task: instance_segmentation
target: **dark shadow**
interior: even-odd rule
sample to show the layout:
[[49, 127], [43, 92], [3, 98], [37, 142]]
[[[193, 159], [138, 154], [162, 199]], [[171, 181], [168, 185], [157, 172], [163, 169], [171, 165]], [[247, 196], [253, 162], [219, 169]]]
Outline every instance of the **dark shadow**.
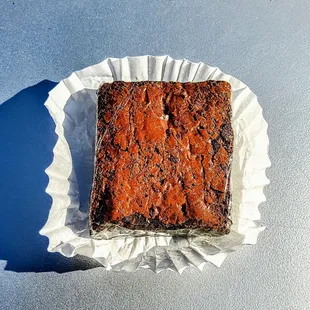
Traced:
[[49, 271], [64, 272], [89, 269], [100, 265], [93, 260], [82, 256], [78, 256], [68, 259], [57, 253], [47, 253], [48, 240], [38, 233], [46, 222], [51, 205], [51, 197], [45, 191], [48, 182], [48, 178], [44, 171], [51, 163], [53, 156], [53, 148], [56, 142], [55, 125], [44, 104], [49, 92], [57, 83], [45, 80], [38, 84], [23, 90], [7, 101], [0, 105], [0, 260], [8, 261], [4, 270], [23, 272], [45, 272]]

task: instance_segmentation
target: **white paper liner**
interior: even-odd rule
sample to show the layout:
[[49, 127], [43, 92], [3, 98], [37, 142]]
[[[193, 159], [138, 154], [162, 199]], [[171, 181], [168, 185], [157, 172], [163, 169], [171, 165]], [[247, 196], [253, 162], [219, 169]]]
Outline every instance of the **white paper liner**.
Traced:
[[[53, 201], [47, 222], [39, 233], [49, 238], [48, 252], [59, 252], [68, 258], [78, 254], [94, 258], [108, 269], [134, 271], [140, 268], [148, 268], [157, 273], [167, 268], [180, 273], [189, 265], [202, 269], [206, 262], [210, 262], [219, 267], [230, 252], [235, 251], [244, 244], [255, 244], [259, 233], [265, 229], [254, 222], [260, 219], [259, 204], [265, 200], [263, 189], [269, 182], [264, 172], [271, 164], [268, 155], [268, 147], [267, 124], [262, 115], [262, 109], [252, 91], [244, 84], [235, 78], [224, 73], [216, 67], [211, 67], [202, 63], [194, 63], [187, 60], [175, 60], [168, 56], [139, 56], [141, 57], [110, 58], [98, 64], [73, 73], [69, 78], [63, 80], [51, 91], [45, 104], [55, 122], [58, 139], [53, 151], [54, 155], [53, 162], [46, 170], [49, 180], [46, 192], [51, 196]], [[151, 236], [135, 237], [125, 236], [108, 240], [95, 240], [90, 238], [88, 227], [88, 204], [93, 172], [96, 113], [96, 91], [101, 83], [115, 80], [134, 81], [152, 80], [157, 81], [202, 81], [211, 79], [228, 81], [232, 87], [233, 128], [235, 136], [232, 169], [232, 208], [231, 217], [233, 223], [230, 234], [219, 237], [185, 237]]]

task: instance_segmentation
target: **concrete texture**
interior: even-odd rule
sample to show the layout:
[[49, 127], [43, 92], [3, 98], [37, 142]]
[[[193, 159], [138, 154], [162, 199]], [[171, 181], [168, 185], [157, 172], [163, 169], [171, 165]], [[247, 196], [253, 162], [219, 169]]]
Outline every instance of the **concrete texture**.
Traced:
[[[299, 0], [276, 1], [260, 0], [211, 1], [207, 0], [185, 1], [133, 1], [79, 0], [65, 1], [5, 0], [0, 2], [0, 104], [0, 192], [0, 309], [213, 309], [310, 309], [310, 207], [310, 152], [309, 148], [310, 114], [309, 103], [310, 95], [310, 2]], [[168, 54], [174, 58], [186, 58], [216, 66], [246, 83], [257, 95], [269, 127], [271, 168], [266, 172], [272, 183], [266, 189], [267, 202], [261, 205], [262, 222], [267, 228], [260, 236], [257, 246], [248, 246], [229, 256], [220, 269], [209, 265], [201, 272], [190, 267], [180, 276], [169, 271], [156, 275], [148, 271], [132, 273], [109, 273], [90, 260], [79, 257], [68, 259], [46, 252], [47, 240], [37, 233], [45, 222], [51, 201], [44, 191], [47, 181], [44, 170], [50, 162], [55, 139], [53, 122], [43, 105], [49, 89], [72, 72], [101, 61], [107, 57], [118, 57], [144, 54], [162, 55]]]

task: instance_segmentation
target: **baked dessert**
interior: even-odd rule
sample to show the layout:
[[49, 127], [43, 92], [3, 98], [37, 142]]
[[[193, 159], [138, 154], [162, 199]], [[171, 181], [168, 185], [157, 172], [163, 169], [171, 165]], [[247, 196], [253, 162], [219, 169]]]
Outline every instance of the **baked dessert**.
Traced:
[[97, 124], [97, 137], [95, 155], [95, 167], [90, 206], [90, 227], [91, 235], [96, 238], [107, 227], [120, 227], [131, 230], [171, 231], [196, 229], [224, 234], [229, 232], [230, 221], [229, 217], [231, 200], [230, 183], [231, 162], [233, 149], [233, 134], [231, 122], [231, 88], [229, 83], [222, 81], [209, 81], [193, 83], [165, 82], [125, 82], [104, 83], [98, 91]]

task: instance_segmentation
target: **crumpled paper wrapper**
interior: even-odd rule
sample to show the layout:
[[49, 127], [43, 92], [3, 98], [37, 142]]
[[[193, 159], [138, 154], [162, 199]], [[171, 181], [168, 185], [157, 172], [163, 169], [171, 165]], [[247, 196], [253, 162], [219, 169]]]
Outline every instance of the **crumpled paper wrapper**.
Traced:
[[[259, 204], [265, 200], [263, 189], [269, 182], [264, 170], [271, 165], [268, 155], [268, 147], [267, 124], [262, 115], [262, 109], [252, 91], [244, 84], [235, 78], [224, 73], [217, 68], [201, 63], [194, 63], [187, 60], [175, 60], [168, 56], [141, 56], [139, 57], [109, 58], [98, 64], [73, 73], [69, 78], [63, 80], [51, 91], [45, 104], [55, 122], [58, 139], [53, 151], [54, 155], [53, 162], [46, 170], [49, 180], [46, 192], [51, 196], [53, 201], [48, 219], [40, 234], [49, 238], [48, 252], [59, 252], [68, 258], [78, 254], [94, 258], [109, 270], [122, 271], [134, 271], [140, 268], [147, 268], [158, 273], [168, 268], [181, 274], [187, 266], [195, 266], [201, 269], [208, 261], [219, 267], [230, 252], [235, 251], [244, 244], [256, 244], [259, 233], [265, 229], [254, 222], [260, 220]], [[226, 80], [232, 85], [232, 106], [233, 116], [232, 120], [235, 137], [231, 179], [232, 185], [232, 205], [231, 218], [233, 223], [230, 234], [218, 237], [200, 236], [179, 237], [175, 236], [123, 236], [107, 240], [95, 240], [90, 238], [88, 224], [88, 212], [93, 173], [96, 120], [96, 91], [101, 83], [117, 80], [132, 81], [152, 80], [157, 81], [200, 81], [212, 80]]]

